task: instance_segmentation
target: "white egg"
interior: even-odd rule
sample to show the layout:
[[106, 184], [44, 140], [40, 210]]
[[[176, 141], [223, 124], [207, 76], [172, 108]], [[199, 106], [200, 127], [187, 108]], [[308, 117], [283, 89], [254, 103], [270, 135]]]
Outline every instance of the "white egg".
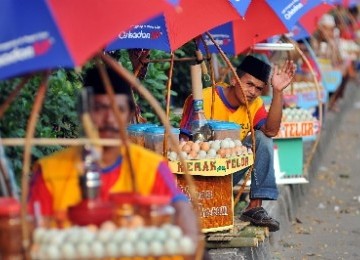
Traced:
[[165, 254], [168, 255], [175, 255], [181, 252], [179, 250], [178, 248], [178, 244], [176, 240], [172, 239], [167, 239], [165, 242], [164, 246]]
[[122, 243], [125, 239], [126, 241], [126, 235], [127, 233], [125, 229], [121, 228], [121, 229], [116, 230], [112, 239], [117, 243]]
[[300, 116], [298, 115], [294, 115], [293, 120], [295, 122], [301, 121], [300, 120]]
[[247, 152], [249, 153], [247, 154], [252, 154], [253, 152], [251, 148], [248, 148]]
[[167, 230], [167, 232], [170, 238], [177, 239], [181, 237], [182, 235], [182, 231], [180, 227], [176, 226], [173, 226]]
[[158, 228], [155, 232], [154, 235], [154, 240], [156, 240], [162, 242], [166, 240], [167, 238], [167, 232], [163, 229]]
[[92, 254], [95, 258], [100, 258], [105, 257], [105, 249], [103, 244], [99, 241], [95, 241], [90, 244], [90, 250]]
[[82, 242], [77, 245], [76, 246], [76, 251], [78, 255], [80, 258], [84, 258], [85, 259], [90, 257], [91, 255], [91, 251], [88, 243], [87, 243]]
[[235, 145], [238, 146], [242, 146], [242, 142], [239, 140], [234, 140]]
[[47, 245], [44, 249], [44, 254], [42, 254], [42, 258], [45, 259], [50, 259], [48, 260], [56, 259], [60, 259], [61, 257], [62, 256], [58, 247], [54, 245]]
[[126, 233], [126, 238], [128, 241], [135, 242], [139, 237], [139, 232], [135, 229], [128, 229]]
[[97, 236], [97, 238], [100, 242], [105, 243], [107, 242], [113, 237], [114, 233], [115, 232], [111, 232], [113, 231], [102, 229], [104, 230], [99, 230]]
[[216, 154], [217, 154], [216, 150], [211, 148], [211, 149], [208, 150], [207, 155], [211, 158], [215, 158]]
[[89, 243], [96, 239], [97, 233], [97, 232], [92, 231], [87, 228], [83, 228], [79, 231], [80, 233], [80, 241], [85, 243]]
[[67, 243], [64, 243], [61, 247], [61, 251], [62, 257], [64, 257], [66, 259], [72, 259], [76, 258], [76, 251], [74, 245], [71, 243], [65, 242]]
[[172, 151], [171, 153], [170, 151], [168, 158], [172, 161], [176, 161], [177, 159], [177, 153]]
[[47, 232], [45, 228], [39, 227], [40, 228], [36, 228], [33, 233], [33, 239], [36, 244], [41, 244], [43, 241], [43, 239], [46, 233]]
[[135, 255], [140, 256], [148, 256], [149, 254], [149, 247], [148, 243], [144, 242], [146, 241], [140, 240], [136, 242], [134, 246], [135, 246]]
[[228, 148], [229, 148], [229, 141], [227, 140], [222, 140], [220, 146], [220, 147], [225, 149]]
[[179, 245], [180, 252], [181, 252], [185, 255], [190, 255], [195, 253], [195, 245], [192, 240], [188, 237], [182, 237], [179, 241]]
[[76, 243], [80, 241], [81, 232], [81, 228], [77, 227], [73, 227], [67, 230], [66, 231], [66, 239], [67, 241], [72, 243]]
[[122, 256], [131, 257], [135, 255], [135, 250], [134, 246], [131, 242], [127, 241], [125, 241], [120, 247], [120, 255]]
[[155, 227], [148, 227], [150, 228], [145, 228], [143, 232], [142, 238], [144, 241], [148, 241], [148, 242], [152, 240], [155, 232]]
[[115, 242], [110, 242], [106, 244], [105, 247], [106, 256], [111, 257], [118, 257], [120, 256], [119, 247]]
[[198, 154], [198, 159], [202, 159], [206, 158], [207, 153], [205, 151], [201, 150], [200, 150]]
[[50, 242], [51, 244], [59, 246], [59, 245], [63, 244], [63, 241], [64, 243], [66, 237], [66, 233], [61, 231], [58, 231], [55, 235], [51, 237]]
[[220, 141], [218, 140], [216, 140], [209, 146], [216, 151], [220, 149]]
[[163, 244], [162, 246], [161, 242], [157, 241], [151, 241], [149, 245], [149, 251], [150, 255], [155, 256], [159, 256], [163, 255], [164, 251]]
[[48, 231], [47, 229], [43, 235], [42, 244], [47, 244], [51, 243], [52, 238], [57, 235], [58, 231], [57, 229], [49, 229]]
[[229, 148], [234, 148], [236, 145], [234, 141], [230, 140], [229, 143]]

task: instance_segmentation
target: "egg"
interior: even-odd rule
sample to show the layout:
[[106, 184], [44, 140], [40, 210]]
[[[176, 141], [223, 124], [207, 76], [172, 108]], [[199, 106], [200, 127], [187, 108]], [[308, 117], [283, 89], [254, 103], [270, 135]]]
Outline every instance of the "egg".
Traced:
[[47, 232], [45, 228], [39, 227], [40, 228], [36, 228], [33, 233], [33, 239], [35, 243], [39, 244], [43, 242], [43, 238], [45, 237], [46, 232]]
[[79, 231], [80, 233], [80, 241], [85, 243], [89, 243], [94, 240], [97, 235], [97, 232], [92, 231], [87, 228], [84, 228]]
[[227, 140], [222, 140], [220, 144], [220, 147], [225, 149], [228, 148], [229, 148], [229, 141]]
[[230, 148], [226, 148], [224, 149], [225, 153], [225, 157], [227, 158], [231, 157], [232, 151], [232, 149]]
[[206, 151], [200, 150], [198, 154], [198, 159], [205, 159], [207, 155]]
[[126, 240], [126, 235], [127, 233], [125, 229], [121, 228], [122, 229], [117, 229], [114, 233], [114, 237], [113, 235], [112, 240], [119, 244]]
[[113, 237], [114, 233], [114, 232], [107, 230], [100, 229], [100, 230], [97, 235], [97, 238], [100, 242], [105, 243], [107, 242]]
[[60, 259], [62, 255], [58, 247], [50, 244], [45, 247], [41, 254], [43, 260], [44, 259], [51, 259], [49, 260], [56, 259]]
[[207, 142], [202, 142], [200, 145], [200, 149], [203, 151], [207, 152], [210, 148], [210, 144]]
[[177, 240], [173, 239], [167, 239], [165, 242], [164, 246], [164, 250], [166, 255], [175, 255], [181, 252], [179, 250], [178, 248], [178, 245]]
[[86, 259], [90, 257], [91, 255], [91, 251], [88, 243], [82, 242], [76, 245], [76, 251], [79, 257], [82, 258]]
[[92, 254], [95, 258], [101, 258], [105, 257], [105, 249], [103, 245], [100, 241], [93, 241], [90, 246], [90, 250]]
[[134, 246], [135, 248], [135, 255], [140, 256], [148, 256], [149, 254], [149, 247], [148, 243], [144, 242], [146, 241], [140, 240], [136, 242]]
[[172, 226], [168, 229], [167, 228], [167, 232], [170, 238], [177, 239], [179, 239], [182, 235], [182, 230], [179, 228], [181, 227], [175, 226], [174, 225]]
[[191, 151], [198, 152], [199, 152], [200, 149], [200, 145], [197, 143], [193, 143], [191, 147]]
[[142, 233], [142, 239], [145, 241], [151, 241], [153, 238], [155, 231], [155, 227], [151, 227], [144, 229], [144, 231]]
[[234, 141], [231, 140], [227, 142], [229, 142], [229, 148], [234, 148], [236, 146]]
[[242, 146], [242, 142], [239, 140], [234, 140], [235, 145], [238, 146]]
[[127, 257], [131, 257], [135, 255], [135, 249], [134, 245], [130, 242], [129, 241], [125, 241], [120, 247], [120, 255], [123, 256]]
[[181, 149], [182, 151], [183, 146], [187, 143], [185, 141], [181, 141], [179, 144], [180, 151]]
[[163, 255], [164, 251], [163, 244], [162, 246], [161, 242], [157, 241], [151, 241], [149, 245], [149, 251], [150, 255], [155, 256], [159, 256]]
[[217, 152], [217, 153], [220, 157], [221, 158], [225, 158], [226, 156], [226, 150], [224, 148], [220, 148]]
[[119, 257], [120, 255], [120, 251], [119, 253], [120, 249], [119, 251], [118, 246], [115, 242], [110, 242], [106, 244], [105, 247], [106, 256], [111, 257]]
[[251, 148], [248, 148], [247, 150], [248, 154], [253, 154], [253, 152]]
[[131, 219], [128, 226], [131, 229], [133, 229], [144, 226], [145, 224], [144, 218], [139, 215], [135, 214]]
[[177, 153], [172, 151], [173, 152], [169, 152], [168, 158], [170, 159], [168, 160], [175, 161], [177, 160]]
[[114, 222], [110, 221], [105, 221], [105, 222], [101, 224], [100, 229], [103, 230], [115, 231], [117, 227], [116, 226]]
[[211, 148], [211, 149], [208, 150], [207, 155], [211, 158], [215, 158], [216, 154], [216, 150]]
[[198, 154], [199, 153], [195, 151], [191, 151], [189, 154], [189, 159], [196, 159]]
[[[180, 153], [185, 160], [188, 159], [188, 154], [186, 152], [182, 151]], [[179, 158], [180, 160], [180, 157]]]
[[192, 240], [188, 237], [182, 237], [181, 239], [180, 237], [179, 244], [178, 243], [180, 251], [181, 252], [185, 255], [191, 255], [195, 253], [195, 245]]
[[164, 242], [167, 238], [167, 232], [164, 230], [159, 228], [157, 229], [156, 230], [156, 231], [154, 235], [154, 240], [161, 241], [159, 242]]
[[216, 140], [209, 146], [216, 151], [220, 149], [220, 141], [218, 140]]
[[189, 153], [191, 151], [191, 147], [193, 147], [189, 144], [185, 144], [182, 148], [182, 152], [183, 151], [187, 153]]
[[58, 245], [58, 246], [62, 244], [65, 240], [66, 236], [66, 233], [64, 232], [59, 231], [59, 232], [55, 235], [50, 238], [50, 243], [54, 245]]
[[77, 256], [74, 244], [67, 242], [62, 245], [60, 250], [62, 255], [65, 259], [73, 259]]

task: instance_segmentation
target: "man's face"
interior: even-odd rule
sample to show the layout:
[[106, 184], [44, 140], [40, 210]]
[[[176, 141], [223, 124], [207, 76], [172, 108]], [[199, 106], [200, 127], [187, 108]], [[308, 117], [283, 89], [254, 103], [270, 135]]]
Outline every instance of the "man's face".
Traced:
[[[247, 73], [245, 73], [240, 79], [243, 84], [243, 90], [248, 103], [252, 103], [255, 99], [261, 95], [264, 88], [266, 84], [262, 81]], [[235, 93], [236, 97], [239, 101], [241, 104], [245, 104], [245, 102], [242, 95], [240, 87], [237, 83], [235, 86]]]
[[[111, 107], [110, 99], [105, 93], [100, 95], [94, 95], [93, 108], [91, 112], [91, 117], [95, 125], [99, 131], [100, 138], [119, 138], [119, 126], [113, 111]], [[128, 99], [128, 95], [118, 94], [115, 97], [115, 101], [120, 111], [122, 121], [126, 128], [131, 116], [131, 112], [129, 106]]]

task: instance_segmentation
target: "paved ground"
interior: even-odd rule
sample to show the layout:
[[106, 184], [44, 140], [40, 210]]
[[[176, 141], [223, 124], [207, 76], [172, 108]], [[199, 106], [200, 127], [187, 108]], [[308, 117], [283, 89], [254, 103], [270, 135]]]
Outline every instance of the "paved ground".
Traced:
[[342, 117], [338, 123], [338, 129], [332, 137], [324, 154], [318, 171], [311, 182], [311, 186], [304, 198], [296, 214], [296, 218], [289, 228], [289, 232], [284, 233], [276, 247], [272, 249], [272, 259], [360, 259], [360, 87], [356, 92], [355, 102], [348, 105], [346, 110], [341, 112]]

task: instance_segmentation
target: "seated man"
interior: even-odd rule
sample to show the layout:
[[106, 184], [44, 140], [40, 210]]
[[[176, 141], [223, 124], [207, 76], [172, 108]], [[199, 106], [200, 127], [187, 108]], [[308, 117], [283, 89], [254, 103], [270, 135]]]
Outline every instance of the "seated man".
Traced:
[[[246, 110], [244, 98], [248, 99], [247, 100], [255, 133], [256, 141], [256, 153], [254, 167], [251, 178], [250, 197], [250, 203], [241, 216], [241, 220], [248, 221], [255, 225], [264, 226], [268, 226], [270, 231], [277, 231], [279, 228], [279, 222], [268, 216], [268, 214], [262, 207], [262, 200], [276, 200], [278, 195], [274, 172], [273, 161], [273, 143], [271, 137], [276, 136], [279, 130], [282, 116], [283, 96], [283, 90], [289, 85], [295, 74], [295, 67], [292, 61], [287, 61], [281, 69], [275, 66], [273, 75], [271, 79], [271, 84], [273, 91], [272, 101], [268, 114], [266, 111], [262, 100], [260, 96], [264, 87], [268, 84], [270, 77], [271, 67], [266, 63], [252, 56], [247, 56], [238, 68], [237, 73], [242, 83], [245, 97], [241, 93], [240, 87], [237, 83], [234, 78], [231, 85], [223, 87], [217, 86], [214, 103], [214, 112], [213, 119], [218, 120], [235, 122], [243, 126], [239, 137], [245, 145], [251, 145], [250, 126], [249, 119]], [[180, 128], [188, 128], [190, 116], [192, 112], [192, 98], [190, 95], [185, 103], [182, 120], [180, 124]], [[204, 102], [204, 111], [206, 118], [211, 118], [212, 92], [212, 88], [206, 88], [203, 90]], [[241, 179], [246, 171], [246, 169], [233, 175], [234, 184], [237, 184]]]
[[[67, 209], [71, 206], [78, 204], [81, 200], [81, 192], [79, 184], [79, 172], [78, 167], [81, 156], [81, 148], [73, 147], [63, 150], [41, 159], [36, 163], [30, 189], [30, 211], [34, 210], [33, 204], [40, 203], [42, 216], [51, 216], [67, 220]], [[195, 214], [187, 198], [176, 186], [174, 177], [163, 157], [134, 144], [129, 145], [137, 192], [142, 195], [166, 195], [171, 197], [171, 203], [175, 210], [175, 224], [181, 227], [185, 234], [191, 237], [196, 244], [199, 233]], [[101, 162], [101, 183], [100, 197], [106, 199], [112, 193], [131, 191], [132, 186], [129, 170], [128, 160], [123, 159], [124, 149], [115, 146], [103, 147]], [[98, 129], [101, 138], [119, 138], [119, 128], [110, 104], [110, 100], [106, 93], [98, 70], [94, 68], [87, 71], [84, 82], [85, 87], [92, 87], [94, 91], [92, 109], [89, 113], [94, 124]], [[107, 69], [111, 83], [115, 93], [115, 98], [124, 122], [128, 122], [134, 112], [135, 107], [131, 98], [130, 86], [112, 70]]]

